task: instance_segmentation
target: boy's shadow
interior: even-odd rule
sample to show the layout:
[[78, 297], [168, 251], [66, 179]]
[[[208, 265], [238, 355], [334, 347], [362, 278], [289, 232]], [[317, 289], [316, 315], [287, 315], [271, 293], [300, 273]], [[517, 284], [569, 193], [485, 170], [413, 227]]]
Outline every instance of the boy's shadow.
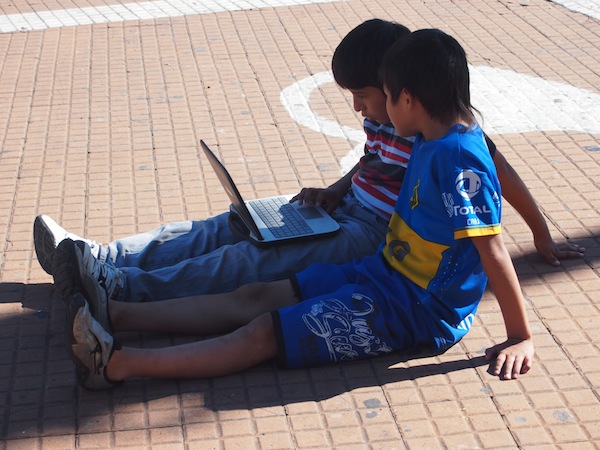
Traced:
[[[280, 370], [273, 364], [264, 364], [241, 375], [212, 380], [211, 384], [203, 388], [203, 407], [213, 411], [239, 410], [276, 407], [294, 404], [303, 404], [313, 402], [326, 402], [338, 396], [350, 402], [346, 394], [360, 390], [368, 391], [362, 405], [349, 404], [348, 409], [365, 407], [374, 408], [386, 402], [381, 394], [382, 386], [394, 383], [446, 374], [467, 369], [471, 369], [488, 364], [484, 356], [469, 358], [459, 349], [454, 357], [447, 357], [447, 361], [436, 361], [434, 356], [427, 353], [418, 354], [398, 353], [378, 357], [368, 361], [349, 362], [308, 369]], [[179, 382], [179, 389], [182, 394], [198, 392], [198, 385], [193, 381]], [[410, 366], [403, 365], [410, 360]]]
[[[326, 401], [361, 388], [377, 387], [385, 384], [433, 376], [485, 365], [484, 357], [469, 358], [458, 348], [454, 358], [452, 348], [440, 363], [424, 353], [394, 353], [366, 361], [351, 362], [308, 369], [279, 370], [274, 362], [269, 362], [235, 375], [202, 380], [132, 380], [105, 391], [89, 391], [78, 387], [73, 366], [65, 348], [65, 309], [52, 284], [0, 283], [0, 309], [11, 312], [0, 316], [1, 353], [12, 363], [10, 374], [0, 388], [0, 397], [4, 398], [4, 409], [0, 413], [0, 440], [70, 433], [105, 432], [116, 426], [131, 426], [119, 422], [133, 406], [144, 404], [153, 418], [153, 427], [205, 422], [217, 412], [280, 407], [291, 404]], [[159, 347], [194, 341], [197, 337], [155, 335], [143, 333], [121, 333], [124, 345]], [[374, 408], [385, 401], [382, 396], [370, 395], [363, 407]], [[112, 417], [115, 422], [112, 426], [106, 417]], [[400, 363], [412, 360], [409, 367]]]

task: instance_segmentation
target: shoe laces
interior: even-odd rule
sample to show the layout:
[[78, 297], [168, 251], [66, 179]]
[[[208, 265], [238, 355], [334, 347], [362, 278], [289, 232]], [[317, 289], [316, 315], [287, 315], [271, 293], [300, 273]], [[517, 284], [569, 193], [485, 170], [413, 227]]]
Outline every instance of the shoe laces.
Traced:
[[115, 298], [118, 294], [120, 289], [120, 275], [118, 270], [97, 261], [96, 260], [94, 265], [97, 270], [94, 275], [97, 280], [99, 284], [106, 292], [107, 298], [111, 299]]
[[80, 243], [80, 249], [82, 249], [84, 261], [88, 272], [98, 283], [104, 290], [108, 299], [113, 299], [117, 297], [123, 283], [120, 272], [119, 270], [109, 265], [101, 263], [91, 254], [91, 250], [89, 246], [87, 246], [87, 252]]
[[101, 375], [103, 374], [103, 370], [105, 366], [102, 356], [102, 349], [100, 345], [98, 343], [94, 349], [90, 351], [90, 355], [93, 356], [94, 362], [94, 374], [97, 375]]

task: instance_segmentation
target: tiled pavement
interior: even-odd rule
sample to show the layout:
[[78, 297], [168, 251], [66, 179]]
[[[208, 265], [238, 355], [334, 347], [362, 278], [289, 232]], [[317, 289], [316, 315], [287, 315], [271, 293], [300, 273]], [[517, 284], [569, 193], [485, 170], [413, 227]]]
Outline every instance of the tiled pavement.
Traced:
[[[213, 9], [177, 14], [170, 9], [210, 4], [199, 1], [126, 3], [128, 11], [149, 11], [147, 16], [114, 16], [123, 4], [98, 0], [44, 1], [0, 1], [0, 210], [3, 218], [0, 227], [0, 374], [0, 449], [141, 448], [311, 448], [476, 448], [600, 448], [600, 19], [544, 0], [460, 1], [385, 0], [321, 2], [236, 3], [210, 2]], [[309, 370], [282, 371], [269, 363], [232, 377], [191, 381], [131, 381], [109, 392], [88, 392], [76, 386], [73, 369], [64, 348], [64, 308], [36, 260], [31, 235], [33, 217], [47, 213], [73, 231], [102, 241], [150, 229], [166, 221], [203, 217], [223, 211], [229, 204], [195, 145], [201, 137], [217, 149], [248, 197], [326, 185], [340, 177], [341, 163], [358, 143], [361, 125], [348, 96], [329, 82], [313, 84], [312, 95], [297, 93], [282, 102], [281, 91], [328, 69], [333, 49], [348, 30], [370, 16], [396, 20], [412, 28], [439, 27], [455, 35], [466, 48], [475, 72], [487, 66], [497, 71], [478, 82], [488, 131], [538, 199], [556, 240], [577, 242], [587, 248], [586, 257], [553, 269], [537, 257], [526, 225], [508, 206], [505, 211], [505, 237], [520, 276], [535, 336], [537, 360], [532, 372], [516, 381], [500, 381], [487, 374], [482, 349], [504, 338], [503, 324], [493, 295], [486, 294], [472, 333], [446, 355], [407, 361], [402, 355]], [[131, 335], [145, 345], [164, 345], [190, 338]], [[75, 16], [104, 17], [75, 22]], [[596, 1], [584, 1], [593, 13]]]

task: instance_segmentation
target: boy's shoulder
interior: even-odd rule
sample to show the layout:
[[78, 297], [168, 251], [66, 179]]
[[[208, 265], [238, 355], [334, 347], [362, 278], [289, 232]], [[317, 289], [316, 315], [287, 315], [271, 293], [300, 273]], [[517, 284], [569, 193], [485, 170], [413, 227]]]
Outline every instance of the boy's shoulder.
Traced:
[[431, 145], [445, 148], [448, 151], [465, 152], [469, 153], [471, 152], [478, 153], [482, 150], [484, 150], [488, 153], [483, 132], [479, 126], [475, 125], [468, 127], [464, 125], [458, 124], [450, 128], [444, 136], [436, 140], [430, 141], [428, 142], [422, 141], [424, 145]]
[[402, 136], [398, 134], [392, 123], [383, 124], [367, 118], [364, 118], [363, 125], [364, 129], [368, 137], [378, 136], [379, 138], [388, 140], [391, 142], [400, 142], [408, 146], [412, 146], [416, 139], [416, 136]]

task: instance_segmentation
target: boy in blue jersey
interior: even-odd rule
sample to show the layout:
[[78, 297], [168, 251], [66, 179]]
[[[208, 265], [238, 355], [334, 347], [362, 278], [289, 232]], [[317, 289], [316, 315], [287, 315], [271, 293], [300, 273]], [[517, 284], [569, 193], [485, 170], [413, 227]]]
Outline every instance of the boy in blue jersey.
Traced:
[[[232, 293], [137, 304], [111, 301], [107, 304], [76, 292], [67, 305], [69, 324], [68, 347], [78, 370], [79, 381], [88, 388], [107, 388], [117, 381], [135, 377], [207, 377], [231, 374], [277, 356], [283, 367], [299, 367], [371, 357], [384, 353], [426, 346], [441, 352], [458, 342], [469, 330], [488, 278], [501, 307], [508, 339], [486, 350], [486, 357], [493, 359], [491, 373], [511, 380], [530, 370], [534, 356], [532, 338], [516, 274], [500, 233], [501, 205], [499, 181], [482, 133], [475, 120], [470, 102], [468, 69], [465, 52], [453, 38], [438, 30], [419, 30], [395, 44], [385, 58], [381, 71], [387, 97], [387, 110], [395, 128], [403, 135], [416, 135], [413, 153], [384, 244], [374, 255], [342, 265], [315, 265], [287, 280], [245, 286]], [[217, 337], [184, 345], [155, 349], [123, 347], [116, 343], [111, 333], [129, 330], [205, 334], [228, 333]]]

